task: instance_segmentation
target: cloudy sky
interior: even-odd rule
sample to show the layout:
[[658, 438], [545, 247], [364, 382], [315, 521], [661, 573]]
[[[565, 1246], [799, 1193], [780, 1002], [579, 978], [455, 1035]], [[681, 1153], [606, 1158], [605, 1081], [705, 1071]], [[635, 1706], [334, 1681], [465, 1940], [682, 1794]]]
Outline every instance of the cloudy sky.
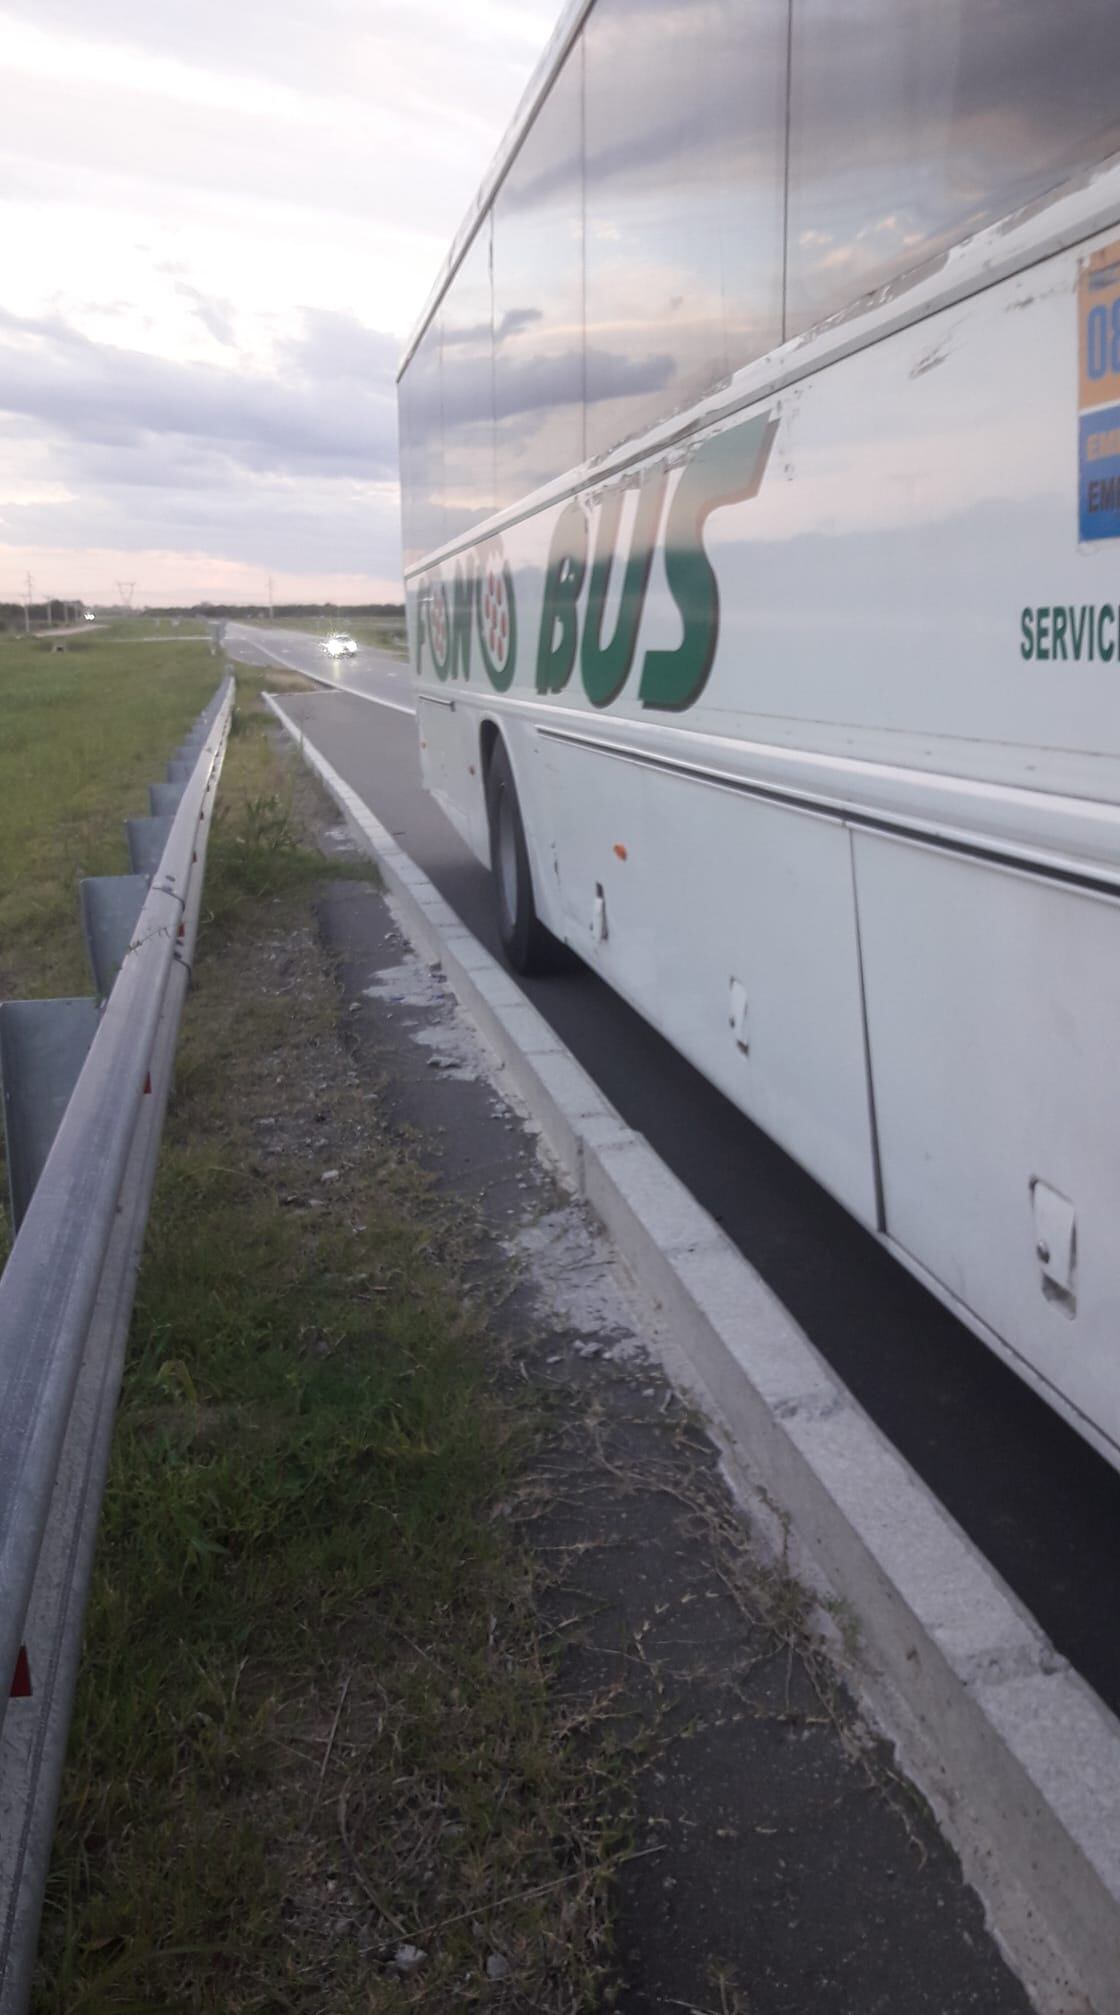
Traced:
[[559, 12], [559, 0], [175, 0], [0, 0], [0, 433], [0, 601], [21, 596], [30, 570], [36, 593], [115, 601], [119, 579], [136, 581], [136, 601], [262, 598], [271, 572], [277, 598], [372, 599], [400, 594], [394, 369], [399, 351]]

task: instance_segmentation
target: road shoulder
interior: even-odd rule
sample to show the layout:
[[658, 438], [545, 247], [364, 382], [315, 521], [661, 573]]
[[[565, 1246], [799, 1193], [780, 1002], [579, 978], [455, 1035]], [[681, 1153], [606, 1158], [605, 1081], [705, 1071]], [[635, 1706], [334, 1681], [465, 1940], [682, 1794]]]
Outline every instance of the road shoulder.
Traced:
[[438, 970], [414, 953], [390, 908], [343, 885], [326, 892], [319, 910], [326, 943], [339, 959], [348, 1037], [362, 1077], [378, 1081], [389, 1123], [420, 1143], [421, 1163], [472, 1229], [472, 1277], [496, 1333], [500, 1374], [531, 1388], [543, 1408], [548, 1432], [499, 1511], [521, 1534], [534, 1561], [542, 1628], [555, 1653], [554, 1697], [569, 1740], [601, 1783], [624, 1845], [615, 1879], [615, 1981], [607, 2004], [637, 2015], [678, 2005], [734, 2015], [797, 2010], [1020, 2011], [1029, 2005], [984, 1928], [982, 1910], [919, 1796], [898, 1772], [889, 1749], [862, 1722], [814, 1602], [742, 1516], [703, 1424], [668, 1383], [643, 1310], [596, 1222], [540, 1159], [537, 1130], [495, 1093], [493, 1061]]

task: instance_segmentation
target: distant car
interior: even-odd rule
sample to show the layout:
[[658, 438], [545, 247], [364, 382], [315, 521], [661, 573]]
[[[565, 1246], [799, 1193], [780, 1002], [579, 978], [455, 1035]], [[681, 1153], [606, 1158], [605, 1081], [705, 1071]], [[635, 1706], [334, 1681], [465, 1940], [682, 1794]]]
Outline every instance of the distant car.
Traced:
[[323, 648], [333, 659], [356, 654], [357, 648], [356, 642], [350, 635], [343, 633], [332, 633], [325, 641]]
[[88, 610], [84, 612], [84, 620], [87, 622], [94, 622], [96, 619], [95, 613]]

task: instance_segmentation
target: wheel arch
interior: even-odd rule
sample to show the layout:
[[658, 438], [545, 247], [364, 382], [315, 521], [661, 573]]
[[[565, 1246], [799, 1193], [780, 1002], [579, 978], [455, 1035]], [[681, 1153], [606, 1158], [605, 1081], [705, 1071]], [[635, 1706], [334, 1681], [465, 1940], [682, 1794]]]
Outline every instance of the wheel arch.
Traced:
[[[528, 863], [534, 902], [543, 927], [553, 941], [554, 953], [563, 941], [563, 920], [557, 907], [553, 854], [536, 818], [526, 815], [526, 799], [522, 789], [521, 771], [525, 757], [525, 750], [518, 746], [519, 736], [505, 733], [501, 720], [487, 717], [479, 725], [479, 770], [488, 828], [490, 821], [490, 776], [496, 751], [500, 746], [507, 761], [516, 797]], [[543, 969], [556, 970], [556, 957], [552, 955]]]
[[479, 731], [479, 754], [481, 778], [485, 790], [495, 747], [500, 740], [504, 740], [497, 722], [490, 719], [483, 719]]

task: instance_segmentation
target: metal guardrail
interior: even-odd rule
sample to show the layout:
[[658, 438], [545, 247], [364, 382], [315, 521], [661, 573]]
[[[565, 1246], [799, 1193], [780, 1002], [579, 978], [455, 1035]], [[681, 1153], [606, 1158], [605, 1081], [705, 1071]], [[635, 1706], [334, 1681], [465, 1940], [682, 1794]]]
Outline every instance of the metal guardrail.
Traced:
[[[96, 1534], [124, 1351], [182, 1008], [197, 932], [206, 848], [232, 708], [233, 682], [228, 676], [167, 769], [179, 798], [157, 818], [127, 822], [134, 868], [159, 857], [146, 892], [131, 878], [138, 915], [111, 891], [82, 897], [98, 990], [113, 965], [120, 968], [100, 1010], [84, 1002], [13, 1004], [1, 1009], [89, 1009], [93, 1037], [47, 1151], [55, 1116], [21, 1129], [18, 1117], [25, 1071], [5, 1065], [5, 1111], [9, 1142], [23, 1142], [12, 1159], [16, 1237], [0, 1280], [0, 2015], [23, 2015], [28, 2003]], [[3, 1050], [23, 1056], [13, 1020]]]

